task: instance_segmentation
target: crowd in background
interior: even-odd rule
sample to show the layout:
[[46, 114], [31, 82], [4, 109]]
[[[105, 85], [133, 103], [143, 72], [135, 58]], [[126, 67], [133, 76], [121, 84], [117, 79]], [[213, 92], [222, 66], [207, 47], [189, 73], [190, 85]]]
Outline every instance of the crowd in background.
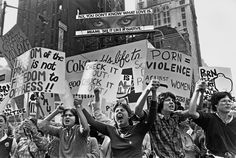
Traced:
[[[108, 117], [102, 113], [101, 106], [100, 92], [97, 87], [94, 91], [94, 99], [91, 103], [92, 107], [92, 115], [83, 106], [87, 105], [80, 105], [78, 100], [74, 100], [74, 108], [66, 109], [62, 106], [59, 106], [49, 115], [42, 119], [28, 118], [19, 123], [9, 124], [7, 118], [4, 114], [0, 114], [0, 158], [14, 157], [19, 158], [54, 158], [58, 157], [73, 158], [130, 158], [134, 157], [151, 158], [200, 158], [215, 157], [236, 158], [236, 115], [233, 98], [229, 92], [215, 92], [208, 101], [203, 99], [204, 92], [207, 87], [205, 82], [201, 81], [197, 83], [188, 108], [182, 107], [173, 93], [167, 92], [156, 95], [160, 84], [156, 81], [152, 81], [142, 93], [137, 102], [134, 111], [130, 109], [129, 105], [125, 99], [117, 101], [113, 108], [113, 118]], [[55, 123], [51, 120], [60, 113], [62, 117], [61, 123]], [[147, 108], [143, 109], [146, 103]], [[149, 95], [152, 99], [147, 99]]]

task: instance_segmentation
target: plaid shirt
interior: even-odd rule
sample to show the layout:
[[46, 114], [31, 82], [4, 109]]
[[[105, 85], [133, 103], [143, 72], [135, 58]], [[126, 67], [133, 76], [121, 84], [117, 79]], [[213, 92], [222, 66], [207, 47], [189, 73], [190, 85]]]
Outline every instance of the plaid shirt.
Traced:
[[179, 158], [184, 157], [184, 152], [182, 143], [181, 138], [179, 127], [179, 117], [177, 116], [172, 116], [168, 118], [165, 118], [164, 115], [160, 114], [157, 114], [156, 120], [155, 120], [153, 125], [150, 130], [150, 136], [152, 141], [152, 147], [156, 153], [160, 158]]

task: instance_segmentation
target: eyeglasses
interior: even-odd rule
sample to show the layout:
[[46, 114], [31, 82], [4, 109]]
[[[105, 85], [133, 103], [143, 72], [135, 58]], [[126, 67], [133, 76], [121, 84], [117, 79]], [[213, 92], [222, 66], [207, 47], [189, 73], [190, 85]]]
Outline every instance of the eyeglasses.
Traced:
[[224, 104], [228, 103], [231, 104], [234, 102], [231, 100], [221, 100], [220, 103]]
[[65, 114], [61, 116], [63, 117], [67, 117], [68, 116], [69, 117], [73, 117], [75, 115], [69, 114]]

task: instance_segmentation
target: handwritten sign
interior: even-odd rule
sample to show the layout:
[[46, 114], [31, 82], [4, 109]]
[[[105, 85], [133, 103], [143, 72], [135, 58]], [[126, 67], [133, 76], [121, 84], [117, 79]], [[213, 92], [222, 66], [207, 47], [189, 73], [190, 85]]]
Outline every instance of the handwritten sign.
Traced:
[[177, 100], [181, 102], [182, 103], [186, 103], [187, 100], [189, 100], [191, 87], [192, 76], [191, 57], [184, 54], [183, 53], [171, 50], [163, 49], [149, 49], [149, 53], [148, 51], [147, 56], [146, 67], [144, 73], [145, 73], [144, 82], [144, 87], [146, 87], [151, 80], [154, 79], [158, 80], [162, 85], [159, 90], [161, 92], [165, 92], [169, 91], [173, 92], [176, 96]]
[[231, 69], [226, 67], [199, 67], [199, 71], [200, 79], [204, 80], [207, 84], [207, 88], [205, 94], [204, 94], [205, 99], [209, 98], [214, 92], [221, 91], [226, 91], [231, 93], [235, 93], [233, 91], [233, 83]]
[[12, 73], [11, 88], [9, 95], [10, 98], [13, 98], [19, 95], [24, 94], [30, 92], [36, 92], [59, 93], [63, 93], [65, 88], [63, 88], [65, 77], [65, 53], [59, 51], [38, 47], [29, 50], [17, 58], [14, 64], [14, 68]]
[[2, 102], [7, 95], [10, 90], [10, 83], [3, 83], [1, 84], [0, 85], [0, 104]]
[[81, 80], [81, 84], [79, 88], [78, 94], [93, 94], [93, 90], [97, 87], [99, 87], [101, 92], [101, 95], [108, 99], [109, 100], [115, 100], [116, 98], [117, 91], [119, 79], [121, 75], [121, 69], [118, 67], [117, 66], [102, 62], [90, 62], [86, 64], [82, 79]]
[[[132, 69], [141, 65], [141, 64], [145, 65], [146, 53], [147, 53], [148, 45], [148, 41], [146, 40], [141, 40], [143, 41], [134, 42], [127, 44], [117, 46], [88, 53], [67, 58], [66, 59], [66, 78], [69, 83], [69, 86], [73, 95], [77, 95], [78, 89], [81, 83], [81, 80], [86, 63], [93, 61], [105, 62], [106, 63], [115, 65], [124, 70], [132, 68], [130, 69], [128, 74], [124, 71], [124, 75], [133, 75], [133, 80], [135, 87], [135, 91], [138, 92], [142, 92], [143, 88], [141, 83], [140, 81], [143, 76], [139, 75], [137, 75], [142, 73], [141, 72], [136, 74], [135, 76], [132, 70]], [[129, 89], [131, 85], [127, 83], [126, 85], [123, 79], [120, 83], [120, 89], [126, 89], [128, 85]], [[144, 71], [141, 69], [138, 69], [134, 72], [140, 71]], [[131, 81], [128, 82], [131, 83]], [[126, 86], [124, 87], [121, 86]], [[124, 92], [123, 90], [121, 91]]]
[[22, 31], [18, 25], [15, 25], [11, 30], [4, 35], [5, 36], [0, 37], [0, 48], [1, 54], [2, 52], [4, 56], [7, 61], [10, 68], [13, 68], [14, 62], [14, 61], [16, 58], [17, 57], [25, 52], [30, 49], [31, 49], [31, 45], [28, 39]]

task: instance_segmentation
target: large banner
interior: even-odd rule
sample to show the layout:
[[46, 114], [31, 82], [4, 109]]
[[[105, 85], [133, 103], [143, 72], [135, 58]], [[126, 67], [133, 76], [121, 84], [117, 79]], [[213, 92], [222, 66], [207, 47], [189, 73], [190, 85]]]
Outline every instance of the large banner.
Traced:
[[10, 68], [13, 68], [15, 58], [22, 54], [28, 50], [32, 48], [31, 47], [30, 43], [28, 39], [22, 31], [18, 25], [15, 25], [11, 30], [7, 32], [4, 36], [0, 37], [0, 52], [4, 54], [3, 55], [7, 61]]
[[[88, 53], [74, 56], [66, 58], [66, 80], [68, 81], [71, 91], [73, 95], [78, 97], [77, 93], [80, 85], [81, 85], [81, 80], [85, 67], [86, 63], [93, 61], [103, 62], [117, 66], [121, 69], [121, 77], [119, 77], [118, 85], [117, 98], [123, 98], [127, 99], [129, 103], [135, 103], [140, 95], [143, 89], [143, 85], [144, 69], [148, 47], [148, 40], [143, 40], [127, 44], [117, 46]], [[81, 98], [81, 101], [86, 102], [86, 104], [90, 102], [85, 100], [90, 100], [92, 99], [87, 97], [85, 98]], [[107, 107], [103, 109], [110, 109], [108, 104]]]
[[190, 97], [191, 84], [192, 78], [192, 74], [191, 57], [177, 51], [164, 49], [149, 49], [149, 50], [147, 54], [146, 67], [144, 73], [145, 73], [144, 82], [144, 86], [145, 88], [152, 79], [157, 79], [161, 84], [161, 86], [158, 90], [158, 92], [165, 92], [169, 91], [175, 94], [177, 99], [180, 103], [184, 105], [189, 101]]
[[234, 93], [233, 90], [233, 83], [231, 69], [226, 67], [199, 67], [199, 71], [200, 79], [201, 79], [207, 82], [207, 87], [204, 98], [207, 99], [215, 92], [220, 91], [228, 91], [226, 92]]
[[76, 15], [76, 19], [80, 21], [80, 25], [75, 34], [76, 36], [87, 35], [99, 34], [116, 33], [140, 32], [141, 32], [155, 29], [154, 28], [153, 21], [153, 13], [152, 9], [142, 9], [144, 10], [127, 11], [107, 12], [88, 14], [80, 14]]
[[89, 95], [89, 94], [93, 95], [95, 93], [93, 92], [96, 87], [100, 88], [100, 94], [110, 102], [114, 101], [116, 98], [117, 91], [118, 87], [118, 84], [120, 80], [121, 74], [121, 69], [118, 67], [117, 66], [102, 62], [90, 62], [86, 64], [84, 72], [81, 80], [81, 84], [79, 88], [78, 94], [85, 94]]
[[64, 90], [65, 70], [65, 53], [59, 51], [38, 47], [29, 50], [23, 54], [18, 57], [17, 58], [14, 64], [14, 68], [12, 73], [11, 88], [9, 95], [10, 99], [20, 95], [31, 92], [35, 92], [58, 93], [64, 93], [65, 89]]

